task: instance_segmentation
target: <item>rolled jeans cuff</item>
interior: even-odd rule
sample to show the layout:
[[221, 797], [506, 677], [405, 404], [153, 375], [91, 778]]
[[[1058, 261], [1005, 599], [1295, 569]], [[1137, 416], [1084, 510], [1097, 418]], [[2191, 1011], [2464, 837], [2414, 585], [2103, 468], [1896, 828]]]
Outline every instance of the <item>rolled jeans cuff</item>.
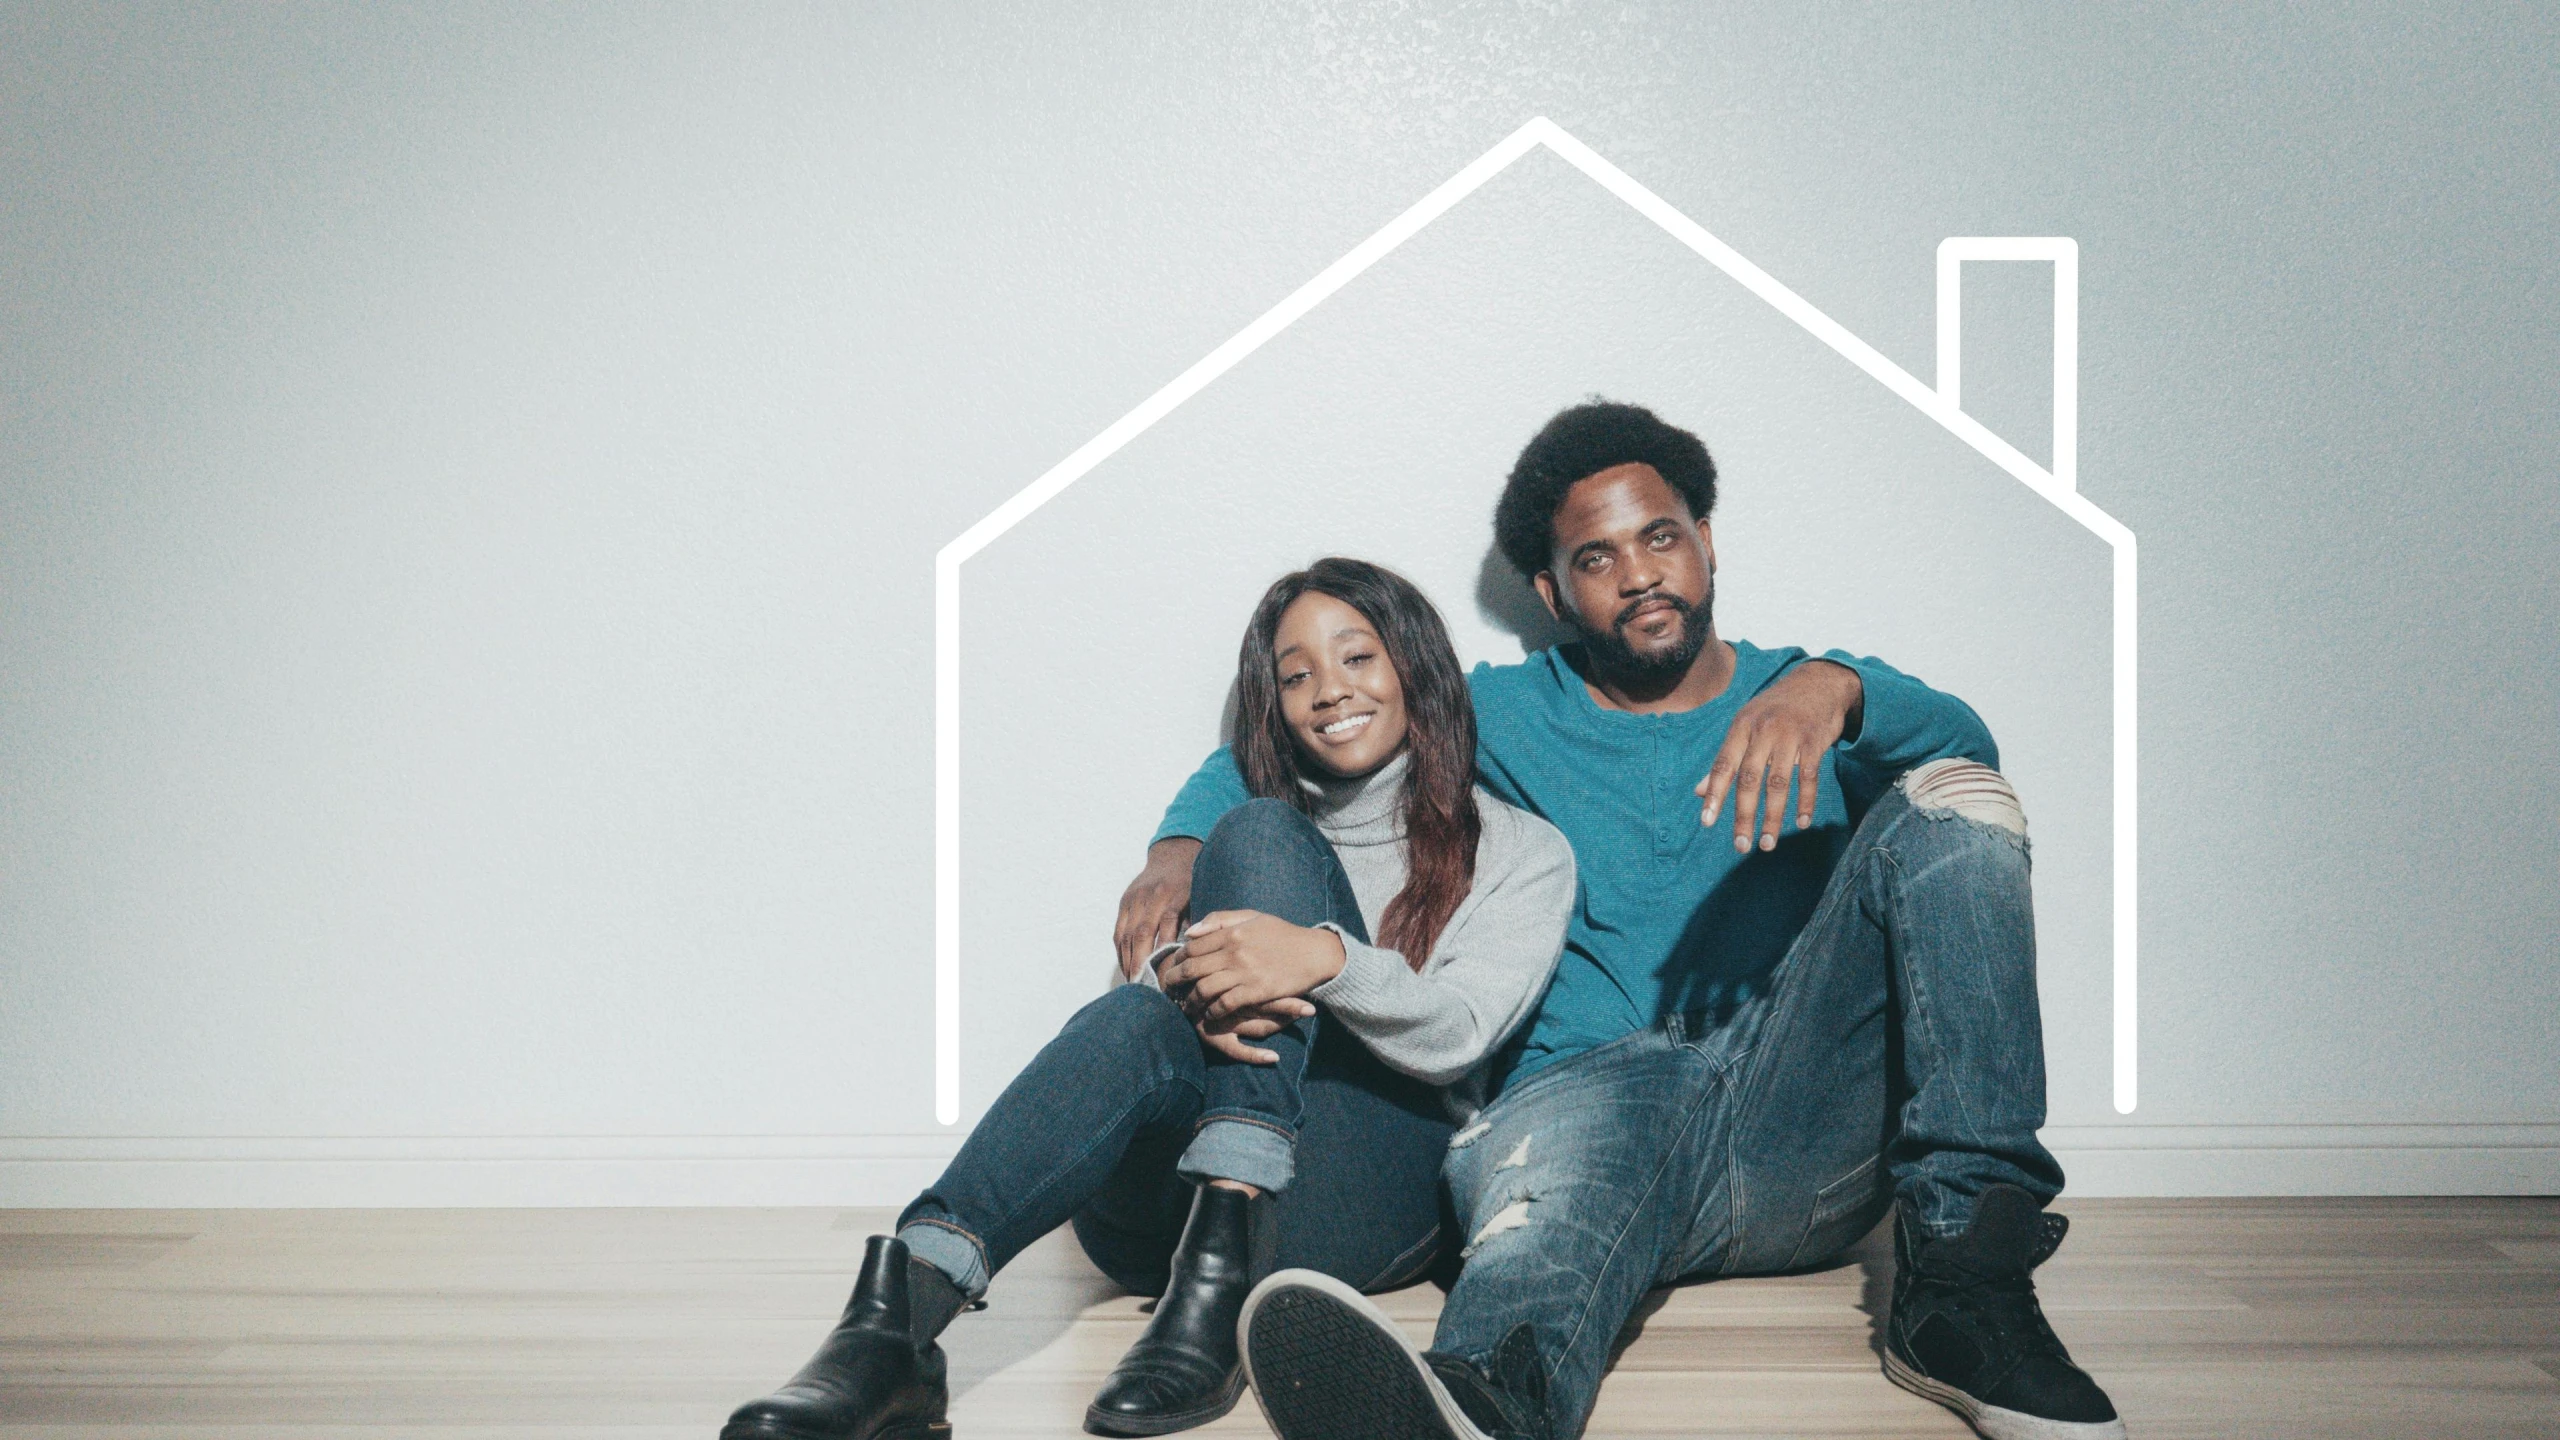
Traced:
[[992, 1279], [982, 1249], [975, 1240], [949, 1225], [927, 1222], [911, 1222], [897, 1231], [897, 1238], [906, 1245], [910, 1255], [934, 1266], [972, 1301], [983, 1298]]
[[1265, 1122], [1212, 1118], [1203, 1124], [1177, 1162], [1177, 1173], [1197, 1183], [1219, 1178], [1251, 1185], [1269, 1194], [1285, 1190], [1294, 1177], [1295, 1138]]

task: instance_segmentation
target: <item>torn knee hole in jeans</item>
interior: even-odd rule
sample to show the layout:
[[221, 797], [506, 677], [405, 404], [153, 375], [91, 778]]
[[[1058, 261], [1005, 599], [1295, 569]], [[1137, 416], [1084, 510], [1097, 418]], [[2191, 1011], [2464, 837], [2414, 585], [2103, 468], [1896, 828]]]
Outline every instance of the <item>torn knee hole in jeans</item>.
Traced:
[[2000, 772], [1976, 762], [1958, 759], [1944, 759], [1926, 763], [1906, 773], [1898, 783], [1913, 806], [1932, 816], [1952, 814], [2023, 838], [2027, 833], [2027, 821], [2016, 792]]

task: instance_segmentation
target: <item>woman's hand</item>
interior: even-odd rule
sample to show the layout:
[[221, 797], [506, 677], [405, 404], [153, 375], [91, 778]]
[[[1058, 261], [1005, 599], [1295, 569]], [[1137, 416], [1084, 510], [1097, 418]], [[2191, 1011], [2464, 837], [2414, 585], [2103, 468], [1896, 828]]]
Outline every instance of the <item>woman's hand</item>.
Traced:
[[1191, 892], [1193, 864], [1203, 843], [1188, 837], [1169, 837], [1150, 846], [1145, 867], [1126, 889], [1120, 903], [1115, 930], [1115, 946], [1124, 978], [1134, 979], [1147, 954], [1178, 937]]
[[1252, 1046], [1248, 1041], [1265, 1039], [1297, 1020], [1315, 1015], [1317, 1006], [1302, 998], [1288, 997], [1238, 1011], [1213, 1027], [1205, 1022], [1196, 1027], [1204, 1044], [1224, 1056], [1241, 1062], [1264, 1065], [1277, 1064], [1276, 1053]]
[[1158, 968], [1167, 994], [1180, 995], [1187, 1014], [1209, 1029], [1249, 1008], [1285, 998], [1303, 996], [1340, 973], [1348, 959], [1339, 938], [1330, 931], [1297, 926], [1258, 911], [1219, 911], [1204, 917], [1184, 931], [1184, 947]]

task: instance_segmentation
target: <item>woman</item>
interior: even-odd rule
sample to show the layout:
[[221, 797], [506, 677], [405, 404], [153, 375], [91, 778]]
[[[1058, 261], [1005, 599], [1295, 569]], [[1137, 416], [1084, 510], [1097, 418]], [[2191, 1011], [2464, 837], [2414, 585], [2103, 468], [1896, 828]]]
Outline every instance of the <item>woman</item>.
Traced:
[[1152, 1321], [1087, 1410], [1086, 1429], [1100, 1434], [1157, 1435], [1208, 1422], [1234, 1406], [1243, 1386], [1233, 1330], [1246, 1291], [1273, 1268], [1305, 1266], [1374, 1292], [1416, 1279], [1439, 1249], [1437, 1175], [1451, 1126], [1441, 1090], [1465, 1079], [1531, 1012], [1556, 961], [1575, 887], [1570, 850], [1554, 828], [1474, 788], [1471, 700], [1439, 615], [1409, 582], [1365, 562], [1329, 558], [1275, 582], [1256, 608], [1240, 649], [1233, 751], [1253, 799], [1219, 821], [1193, 865], [1190, 928], [1147, 960], [1150, 983], [1123, 985], [1083, 1008], [999, 1096], [941, 1178], [902, 1213], [896, 1236], [873, 1236], [847, 1312], [813, 1359], [780, 1391], [734, 1412], [722, 1440], [940, 1440], [948, 1435], [944, 1357], [934, 1338], [1017, 1252], [1066, 1222], [1097, 1266], [1130, 1291], [1160, 1296]]

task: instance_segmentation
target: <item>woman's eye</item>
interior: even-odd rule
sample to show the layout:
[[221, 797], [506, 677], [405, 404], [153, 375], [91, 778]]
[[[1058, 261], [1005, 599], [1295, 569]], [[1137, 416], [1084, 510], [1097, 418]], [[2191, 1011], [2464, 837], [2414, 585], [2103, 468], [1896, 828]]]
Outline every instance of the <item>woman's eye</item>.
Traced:
[[1308, 672], [1301, 671], [1287, 674], [1282, 676], [1279, 683], [1283, 689], [1293, 687], [1306, 678]]
[[1344, 658], [1344, 664], [1349, 665], [1360, 665], [1368, 662], [1374, 657], [1367, 653], [1357, 653]]

